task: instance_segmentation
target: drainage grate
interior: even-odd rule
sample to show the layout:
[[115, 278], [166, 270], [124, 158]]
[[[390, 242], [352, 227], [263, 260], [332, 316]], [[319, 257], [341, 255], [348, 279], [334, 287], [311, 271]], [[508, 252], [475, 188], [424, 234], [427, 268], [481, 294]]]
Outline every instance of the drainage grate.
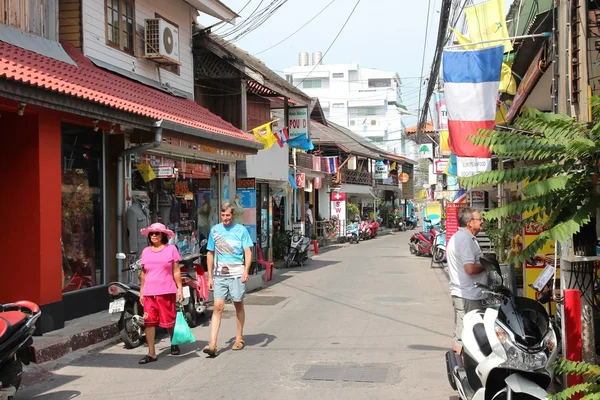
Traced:
[[364, 382], [377, 383], [385, 383], [389, 372], [388, 368], [374, 367], [355, 367], [324, 365], [314, 365], [309, 368], [302, 378], [304, 380], [337, 381]]
[[259, 305], [272, 306], [278, 304], [283, 301], [287, 299], [287, 297], [277, 296], [266, 296], [250, 295], [245, 297], [244, 304], [249, 305]]

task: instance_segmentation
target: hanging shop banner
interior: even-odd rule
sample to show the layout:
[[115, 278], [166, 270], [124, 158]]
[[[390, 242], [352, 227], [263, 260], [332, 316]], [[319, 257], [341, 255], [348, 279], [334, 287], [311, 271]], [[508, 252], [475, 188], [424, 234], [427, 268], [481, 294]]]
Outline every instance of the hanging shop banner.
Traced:
[[491, 171], [492, 163], [490, 158], [458, 157], [456, 157], [457, 163], [457, 172], [459, 177], [468, 177], [484, 172]]
[[336, 224], [335, 233], [337, 237], [345, 236], [346, 209], [346, 193], [340, 192], [331, 192], [330, 195], [330, 200], [331, 214], [332, 218], [336, 218], [337, 223]]
[[433, 145], [432, 143], [424, 143], [420, 145], [419, 150], [419, 158], [433, 158], [434, 154], [434, 150]]
[[377, 161], [375, 165], [375, 179], [381, 180], [385, 180], [388, 179], [388, 175], [389, 173], [387, 164], [382, 161]]
[[323, 185], [323, 182], [322, 177], [315, 177], [314, 180], [314, 189], [322, 189]]
[[173, 178], [174, 176], [174, 168], [172, 167], [159, 166], [154, 168], [154, 172], [157, 178]]
[[[425, 207], [422, 208], [423, 231], [428, 231], [430, 226], [433, 225], [439, 224], [441, 220], [441, 203], [437, 201], [430, 201], [425, 204]], [[432, 221], [430, 222], [426, 222], [425, 219]]]
[[256, 208], [257, 204], [256, 191], [256, 182], [255, 178], [238, 178], [236, 181], [236, 196], [234, 202], [234, 209], [238, 207], [243, 209], [243, 218], [241, 223], [247, 228], [253, 242], [256, 243], [257, 239], [257, 213]]
[[445, 170], [449, 160], [448, 158], [441, 158], [439, 159], [435, 159], [434, 162], [434, 170], [435, 174], [443, 174]]
[[292, 139], [300, 136], [305, 135], [307, 139], [310, 139], [309, 128], [309, 117], [308, 106], [302, 106], [298, 107], [289, 107], [289, 138]]
[[305, 188], [306, 186], [306, 175], [303, 173], [296, 173], [295, 177], [295, 181], [298, 188]]
[[467, 205], [463, 203], [446, 203], [446, 219], [445, 223], [446, 229], [446, 244], [454, 234], [458, 231], [459, 227], [459, 214], [462, 209]]

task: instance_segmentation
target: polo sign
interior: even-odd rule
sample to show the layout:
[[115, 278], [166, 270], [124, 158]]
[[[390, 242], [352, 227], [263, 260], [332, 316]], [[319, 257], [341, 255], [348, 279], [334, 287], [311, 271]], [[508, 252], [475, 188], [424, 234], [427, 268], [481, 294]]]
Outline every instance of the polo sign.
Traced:
[[330, 197], [331, 217], [336, 219], [335, 233], [337, 237], [345, 236], [345, 227], [344, 227], [346, 219], [346, 193], [340, 192], [331, 192]]
[[419, 150], [419, 158], [433, 158], [433, 144], [431, 143], [425, 143], [420, 145]]

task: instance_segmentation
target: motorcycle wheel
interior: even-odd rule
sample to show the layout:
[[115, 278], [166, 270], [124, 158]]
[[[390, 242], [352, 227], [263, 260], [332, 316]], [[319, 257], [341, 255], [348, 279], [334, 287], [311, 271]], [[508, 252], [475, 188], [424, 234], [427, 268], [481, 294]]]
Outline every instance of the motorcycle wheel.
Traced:
[[417, 252], [414, 247], [409, 244], [410, 253], [414, 255], [418, 253]]
[[122, 324], [120, 333], [120, 337], [123, 341], [127, 349], [131, 349], [139, 347], [142, 343], [142, 328], [138, 327], [133, 321], [133, 311], [130, 306], [123, 311], [122, 318]]
[[22, 371], [23, 367], [20, 360], [16, 359], [17, 360], [10, 361], [5, 364], [0, 372], [0, 381], [3, 387], [7, 387], [12, 386], [15, 388], [15, 391], [19, 389], [21, 383], [22, 377]]
[[199, 325], [199, 316], [195, 309], [195, 305], [196, 301], [194, 293], [190, 293], [190, 298], [188, 303], [185, 307], [184, 317], [190, 328], [193, 328]]
[[290, 268], [293, 256], [291, 253], [288, 253], [286, 256], [285, 262], [284, 264], [284, 268]]

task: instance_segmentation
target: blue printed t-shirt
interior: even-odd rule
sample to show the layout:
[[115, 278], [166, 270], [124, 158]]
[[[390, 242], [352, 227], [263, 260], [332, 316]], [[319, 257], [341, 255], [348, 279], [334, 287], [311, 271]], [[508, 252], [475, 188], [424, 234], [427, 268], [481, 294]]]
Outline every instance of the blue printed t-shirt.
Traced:
[[214, 252], [214, 260], [213, 275], [216, 277], [237, 277], [242, 276], [244, 269], [244, 249], [252, 247], [253, 243], [246, 227], [236, 223], [229, 227], [224, 226], [222, 223], [212, 227], [208, 239], [207, 250]]

